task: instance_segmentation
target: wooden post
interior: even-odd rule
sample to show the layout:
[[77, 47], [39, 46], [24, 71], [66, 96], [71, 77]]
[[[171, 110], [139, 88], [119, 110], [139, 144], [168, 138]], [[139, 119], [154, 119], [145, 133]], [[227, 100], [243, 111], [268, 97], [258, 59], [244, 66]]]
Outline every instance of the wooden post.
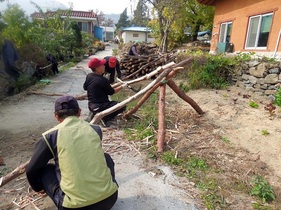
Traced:
[[165, 100], [166, 88], [166, 84], [162, 84], [159, 89], [159, 102], [158, 119], [158, 129], [157, 142], [158, 152], [163, 152], [164, 148], [165, 132], [166, 128], [165, 127]]

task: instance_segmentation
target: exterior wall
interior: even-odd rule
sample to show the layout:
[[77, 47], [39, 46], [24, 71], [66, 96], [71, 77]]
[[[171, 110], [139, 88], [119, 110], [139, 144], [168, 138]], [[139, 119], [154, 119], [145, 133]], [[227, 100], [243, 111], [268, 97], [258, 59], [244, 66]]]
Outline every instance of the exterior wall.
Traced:
[[236, 82], [236, 85], [247, 90], [249, 90], [269, 96], [273, 98], [277, 91], [281, 86], [281, 63], [279, 62], [271, 63], [273, 62], [266, 62], [255, 60], [250, 61], [246, 62], [237, 69], [236, 69], [232, 78], [233, 81]]
[[[217, 45], [219, 38], [220, 28], [220, 24], [224, 22], [232, 21], [232, 30], [231, 34], [230, 43], [234, 43], [233, 52], [255, 52], [258, 54], [262, 54], [271, 56], [274, 54], [278, 41], [278, 36], [281, 29], [280, 21], [281, 19], [281, 0], [222, 0], [217, 0], [215, 6], [215, 12], [214, 23], [212, 32], [211, 47], [210, 52], [215, 54]], [[246, 50], [245, 47], [246, 39], [249, 17], [255, 15], [263, 14], [272, 12], [273, 14], [271, 29], [269, 34], [267, 48], [266, 50]], [[281, 58], [281, 40], [276, 51], [277, 58]]]
[[109, 27], [101, 26], [103, 29], [104, 36], [103, 37], [104, 41], [108, 40], [112, 40], [110, 41], [114, 40], [114, 32], [115, 28], [113, 27]]
[[[146, 35], [147, 37], [146, 33], [142, 32], [132, 31], [124, 31], [122, 34], [122, 38], [125, 44], [131, 42], [139, 41], [142, 42], [150, 43], [154, 41], [154, 38], [147, 38], [147, 41], [146, 39]], [[134, 37], [133, 34], [138, 34], [138, 37]]]

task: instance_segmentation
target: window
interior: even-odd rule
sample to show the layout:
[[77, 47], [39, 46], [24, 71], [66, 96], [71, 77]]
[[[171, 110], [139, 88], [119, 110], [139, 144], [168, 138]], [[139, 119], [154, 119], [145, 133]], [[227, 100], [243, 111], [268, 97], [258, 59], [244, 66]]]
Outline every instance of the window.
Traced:
[[228, 43], [230, 42], [230, 38], [232, 26], [232, 22], [225, 22], [227, 23], [222, 23], [220, 29], [220, 31], [219, 42], [224, 43]]
[[139, 37], [139, 34], [133, 33], [133, 37]]
[[88, 22], [78, 22], [78, 25], [80, 30], [88, 33], [89, 29], [88, 24]]
[[250, 16], [246, 42], [246, 49], [266, 49], [270, 30], [271, 26], [272, 18], [272, 13], [268, 13], [270, 14], [259, 15], [251, 17]]

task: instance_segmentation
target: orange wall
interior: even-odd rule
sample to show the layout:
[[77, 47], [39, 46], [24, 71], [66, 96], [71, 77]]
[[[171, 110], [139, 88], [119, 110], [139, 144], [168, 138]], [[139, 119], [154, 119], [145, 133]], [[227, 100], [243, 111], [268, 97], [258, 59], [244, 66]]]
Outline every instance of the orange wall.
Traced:
[[[239, 52], [248, 52], [244, 48], [245, 43], [249, 17], [254, 15], [266, 13], [273, 12], [273, 17], [271, 29], [268, 42], [267, 50], [258, 50], [264, 52], [274, 52], [275, 50], [279, 32], [281, 28], [281, 0], [217, 0], [215, 8], [215, 14], [212, 35], [211, 48], [211, 52], [215, 52], [219, 37], [219, 29], [222, 22], [232, 21], [232, 27], [231, 38], [230, 42], [234, 44], [234, 51]], [[281, 39], [280, 41], [278, 51], [281, 52]]]

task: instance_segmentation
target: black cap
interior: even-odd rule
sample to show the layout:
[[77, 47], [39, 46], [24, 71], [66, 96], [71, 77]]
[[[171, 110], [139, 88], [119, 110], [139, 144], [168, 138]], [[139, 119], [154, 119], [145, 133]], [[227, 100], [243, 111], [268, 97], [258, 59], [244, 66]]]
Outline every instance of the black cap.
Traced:
[[63, 96], [57, 99], [55, 103], [55, 111], [65, 110], [70, 109], [79, 109], [79, 106], [77, 100], [72, 96], [64, 95], [66, 96]]

